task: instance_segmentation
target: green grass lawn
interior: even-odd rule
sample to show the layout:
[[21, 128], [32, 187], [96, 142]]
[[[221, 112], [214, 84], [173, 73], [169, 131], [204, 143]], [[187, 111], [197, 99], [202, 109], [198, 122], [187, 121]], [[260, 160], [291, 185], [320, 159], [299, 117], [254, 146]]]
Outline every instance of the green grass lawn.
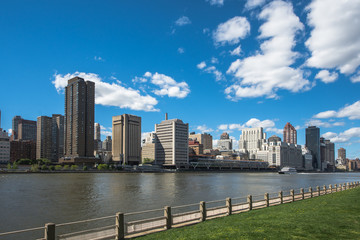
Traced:
[[201, 223], [147, 235], [136, 239], [203, 239], [360, 239], [360, 188], [358, 188], [314, 198], [252, 211], [206, 221]]

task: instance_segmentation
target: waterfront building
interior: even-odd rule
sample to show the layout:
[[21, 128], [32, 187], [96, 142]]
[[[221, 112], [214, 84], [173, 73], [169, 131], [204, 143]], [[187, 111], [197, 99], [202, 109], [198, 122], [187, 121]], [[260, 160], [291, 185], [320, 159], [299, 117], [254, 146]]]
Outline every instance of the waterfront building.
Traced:
[[199, 141], [195, 140], [189, 140], [189, 147], [192, 152], [196, 155], [202, 155], [203, 153], [204, 148], [203, 147], [203, 143], [202, 145]]
[[248, 153], [249, 159], [255, 159], [257, 151], [261, 150], [261, 147], [264, 142], [266, 142], [266, 133], [263, 132], [263, 128], [261, 127], [257, 127], [259, 128], [251, 128], [243, 129], [240, 137], [239, 144], [239, 151], [244, 153]]
[[321, 164], [321, 158], [320, 153], [321, 155], [320, 148], [320, 130], [318, 127], [314, 126], [308, 126], [310, 127], [306, 128], [306, 146], [311, 152], [313, 156], [313, 168], [316, 169], [320, 170], [322, 169]]
[[95, 140], [101, 140], [101, 131], [100, 124], [99, 123], [95, 123]]
[[39, 116], [37, 119], [37, 132], [36, 153], [36, 159], [45, 158], [49, 160], [52, 158], [52, 118], [47, 116]]
[[345, 149], [341, 147], [341, 148], [338, 149], [338, 158], [341, 162], [343, 164], [347, 163], [346, 162], [346, 149]]
[[157, 138], [155, 133], [153, 132], [149, 133], [147, 133], [144, 139], [143, 138], [142, 153], [141, 152], [142, 159], [142, 163], [151, 162], [153, 162], [155, 159], [155, 153]]
[[300, 145], [290, 143], [282, 142], [280, 138], [276, 136], [272, 136], [266, 141], [261, 145], [261, 150], [256, 151], [256, 159], [260, 159], [268, 162], [269, 166], [280, 167], [278, 168], [287, 167], [293, 167], [298, 170], [303, 169], [303, 163], [302, 150]]
[[320, 151], [322, 171], [327, 170], [334, 170], [335, 168], [335, 158], [334, 143], [331, 143], [330, 140], [325, 140], [322, 136], [320, 139]]
[[58, 162], [61, 157], [63, 157], [64, 147], [64, 116], [57, 114], [53, 114], [52, 117], [45, 116], [41, 116], [37, 118], [37, 131], [36, 154], [37, 159], [41, 158], [45, 158], [54, 162]]
[[36, 160], [36, 143], [35, 141], [27, 140], [21, 140], [17, 139], [19, 140], [10, 141], [10, 161], [13, 162], [14, 162], [20, 159], [25, 159]]
[[64, 162], [81, 163], [93, 163], [98, 160], [94, 157], [94, 122], [95, 100], [95, 83], [90, 81], [86, 81], [78, 76], [68, 80], [68, 84], [65, 88], [65, 135], [64, 158], [60, 161]]
[[132, 165], [138, 165], [141, 161], [141, 117], [133, 115], [128, 114], [124, 114], [119, 116], [112, 116], [112, 130], [113, 138], [112, 145], [113, 161], [119, 162], [123, 164]]
[[[1, 128], [1, 124], [0, 127], [0, 163], [8, 163], [10, 160], [10, 137], [9, 137], [7, 132]], [[1, 115], [0, 117], [1, 119]]]
[[221, 151], [231, 151], [232, 149], [232, 139], [230, 139], [229, 134], [225, 132], [221, 134], [220, 138], [217, 143], [217, 148]]
[[308, 150], [306, 146], [303, 146], [302, 148], [303, 162], [303, 166], [304, 170], [313, 170], [313, 157], [310, 150]]
[[104, 151], [110, 151], [111, 153], [112, 149], [112, 144], [113, 142], [111, 136], [107, 136], [103, 142], [102, 143], [102, 148], [100, 148]]
[[283, 141], [287, 143], [296, 144], [297, 144], [297, 132], [295, 128], [288, 122], [287, 122], [284, 128], [283, 133]]
[[187, 164], [189, 163], [188, 148], [188, 144], [189, 128], [188, 123], [185, 124], [182, 120], [178, 119], [174, 119], [168, 120], [166, 116], [166, 119], [159, 124], [155, 124], [155, 131], [157, 138], [155, 156], [155, 163], [161, 165], [168, 165]]
[[195, 132], [191, 132], [189, 135], [189, 139], [197, 141], [201, 144], [203, 145], [203, 149], [212, 149], [213, 147], [213, 140], [212, 135], [211, 135], [207, 133], [201, 133], [195, 134]]
[[21, 119], [18, 122], [18, 138], [16, 139], [25, 140], [29, 140], [36, 141], [37, 132], [36, 127], [37, 129], [37, 123], [36, 121]]

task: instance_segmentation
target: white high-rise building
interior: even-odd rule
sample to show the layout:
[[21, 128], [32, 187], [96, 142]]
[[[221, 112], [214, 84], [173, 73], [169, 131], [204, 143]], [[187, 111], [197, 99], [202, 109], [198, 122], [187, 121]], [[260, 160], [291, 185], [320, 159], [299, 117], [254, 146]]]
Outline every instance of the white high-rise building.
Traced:
[[188, 151], [188, 142], [189, 128], [188, 124], [183, 123], [183, 121], [178, 119], [174, 119], [168, 120], [167, 119], [158, 124], [155, 125], [155, 131], [157, 138], [156, 144], [155, 159], [155, 164], [166, 165], [175, 165], [179, 163], [182, 164], [188, 164], [189, 160]]
[[7, 132], [1, 128], [0, 129], [0, 163], [8, 163], [10, 160], [10, 139]]
[[240, 136], [239, 145], [239, 151], [244, 153], [248, 153], [249, 157], [249, 159], [255, 159], [257, 151], [261, 150], [261, 147], [264, 142], [266, 142], [266, 133], [263, 132], [263, 128], [261, 127], [257, 127], [259, 128], [253, 128], [243, 129], [242, 131], [242, 135]]

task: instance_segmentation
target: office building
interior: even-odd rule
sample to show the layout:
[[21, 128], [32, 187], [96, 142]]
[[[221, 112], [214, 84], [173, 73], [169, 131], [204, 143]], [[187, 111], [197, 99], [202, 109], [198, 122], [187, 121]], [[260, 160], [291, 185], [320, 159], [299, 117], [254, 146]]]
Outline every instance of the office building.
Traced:
[[217, 148], [221, 151], [231, 151], [232, 149], [232, 139], [230, 139], [229, 134], [225, 132], [223, 133], [222, 133], [219, 140], [218, 139]]
[[127, 165], [138, 165], [141, 161], [141, 117], [136, 116], [127, 114], [124, 114], [119, 116], [113, 116], [112, 121], [112, 135], [113, 133], [112, 146], [113, 160]]
[[12, 123], [12, 133], [13, 137], [12, 137], [13, 139], [11, 140], [15, 140], [18, 139], [18, 125], [20, 121], [23, 118], [20, 116], [15, 116], [14, 118], [13, 116]]
[[95, 123], [95, 140], [101, 140], [101, 131], [100, 124], [99, 123]]
[[80, 77], [76, 77], [68, 80], [68, 84], [65, 88], [65, 134], [64, 157], [61, 161], [63, 162], [82, 163], [92, 163], [98, 161], [94, 156], [94, 126], [95, 92], [95, 83], [90, 81], [86, 81]]
[[36, 141], [37, 132], [36, 127], [37, 129], [37, 123], [36, 121], [21, 119], [18, 122], [18, 138], [16, 139], [25, 140], [29, 140]]
[[284, 128], [283, 133], [283, 141], [287, 143], [296, 144], [297, 144], [297, 132], [295, 128], [288, 122], [287, 122]]
[[202, 151], [204, 150], [203, 147], [203, 143], [202, 145], [199, 141], [195, 140], [189, 140], [189, 153], [195, 155], [201, 155], [205, 152]]
[[189, 134], [189, 139], [192, 140], [197, 141], [201, 144], [203, 145], [203, 149], [211, 149], [213, 148], [212, 143], [213, 145], [213, 140], [212, 135], [211, 135], [207, 133], [201, 133], [195, 134], [195, 132], [193, 132]]
[[111, 136], [107, 136], [103, 142], [102, 143], [102, 150], [105, 151], [112, 151], [112, 140]]
[[17, 139], [19, 140], [10, 141], [10, 161], [13, 162], [14, 162], [21, 159], [25, 159], [36, 160], [36, 143], [35, 141], [27, 140], [21, 140]]
[[320, 130], [318, 127], [314, 126], [308, 126], [310, 127], [306, 128], [306, 146], [308, 150], [310, 150], [313, 156], [313, 168], [319, 170], [321, 170], [322, 169], [321, 164], [321, 158], [320, 153], [321, 155], [320, 148]]
[[8, 163], [10, 160], [10, 137], [9, 137], [7, 132], [1, 128], [1, 110], [0, 113], [0, 163]]
[[188, 124], [179, 119], [172, 119], [168, 120], [166, 115], [165, 120], [160, 123], [155, 125], [155, 131], [157, 138], [155, 156], [155, 163], [161, 165], [170, 165], [174, 166], [178, 164], [188, 164], [189, 160], [188, 151], [189, 151], [188, 144], [189, 128]]
[[155, 133], [151, 132], [146, 134], [145, 139], [143, 139], [142, 152], [141, 157], [142, 155], [142, 163], [155, 161], [155, 150], [156, 146], [157, 138]]
[[343, 164], [347, 163], [346, 162], [346, 149], [345, 149], [341, 147], [341, 148], [338, 149], [338, 158], [341, 162]]
[[325, 140], [322, 136], [320, 139], [320, 152], [322, 171], [327, 170], [327, 171], [331, 171], [335, 170], [335, 158], [334, 143], [331, 143], [330, 140]]
[[240, 137], [239, 144], [239, 151], [244, 153], [248, 153], [249, 159], [255, 159], [257, 151], [261, 150], [261, 147], [264, 142], [266, 142], [266, 133], [263, 132], [263, 128], [261, 127], [257, 127], [259, 128], [251, 128], [243, 129]]

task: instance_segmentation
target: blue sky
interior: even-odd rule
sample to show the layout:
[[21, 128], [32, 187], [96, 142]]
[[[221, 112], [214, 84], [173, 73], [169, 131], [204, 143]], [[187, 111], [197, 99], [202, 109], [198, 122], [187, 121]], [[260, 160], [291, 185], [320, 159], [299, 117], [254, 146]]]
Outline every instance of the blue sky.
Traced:
[[154, 124], [162, 122], [167, 111], [170, 118], [179, 118], [190, 125], [190, 131], [208, 131], [217, 139], [224, 130], [238, 141], [242, 128], [263, 126], [269, 136], [275, 134], [282, 136], [282, 130], [287, 121], [298, 128], [298, 144], [305, 144], [305, 129], [307, 125], [315, 125], [321, 128], [321, 134], [336, 143], [336, 148], [345, 147], [350, 158], [360, 157], [360, 100], [359, 96], [360, 84], [360, 0], [343, 1], [331, 0], [295, 1], [237, 0], [155, 1], [11, 1], [3, 2], [0, 11], [0, 63], [2, 128], [10, 130], [12, 116], [20, 115], [24, 118], [36, 120], [37, 116], [59, 113], [64, 114], [64, 100], [63, 89], [68, 79], [77, 75], [96, 82], [96, 106], [95, 120], [103, 126], [103, 138], [111, 132], [111, 116], [127, 113], [142, 116], [142, 132], [154, 132]]

